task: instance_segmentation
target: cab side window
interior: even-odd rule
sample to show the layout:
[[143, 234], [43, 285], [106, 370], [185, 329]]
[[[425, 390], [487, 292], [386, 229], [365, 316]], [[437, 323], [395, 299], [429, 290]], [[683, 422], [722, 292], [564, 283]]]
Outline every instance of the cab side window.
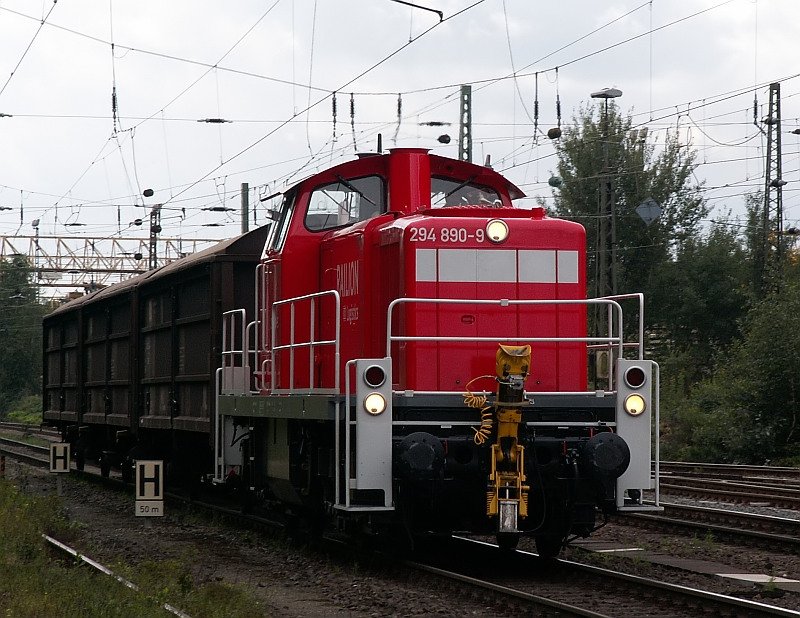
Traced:
[[271, 211], [269, 216], [272, 220], [265, 245], [265, 250], [281, 251], [287, 235], [295, 204], [295, 197], [294, 193], [289, 193], [284, 196], [279, 208]]
[[369, 176], [355, 179], [342, 179], [316, 188], [311, 194], [305, 220], [306, 228], [312, 231], [321, 231], [349, 225], [372, 218], [386, 212], [385, 183], [380, 176]]

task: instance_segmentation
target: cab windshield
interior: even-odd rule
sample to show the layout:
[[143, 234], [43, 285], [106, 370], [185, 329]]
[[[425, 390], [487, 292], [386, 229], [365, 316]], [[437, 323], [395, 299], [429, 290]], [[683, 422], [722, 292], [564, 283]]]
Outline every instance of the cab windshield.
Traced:
[[498, 193], [492, 188], [467, 181], [461, 181], [448, 178], [435, 177], [431, 178], [431, 207], [435, 208], [470, 205], [496, 207], [502, 207], [502, 201]]
[[305, 220], [306, 228], [312, 231], [320, 231], [349, 225], [372, 218], [386, 212], [385, 183], [379, 175], [348, 180], [341, 178], [336, 182], [317, 187], [311, 194]]

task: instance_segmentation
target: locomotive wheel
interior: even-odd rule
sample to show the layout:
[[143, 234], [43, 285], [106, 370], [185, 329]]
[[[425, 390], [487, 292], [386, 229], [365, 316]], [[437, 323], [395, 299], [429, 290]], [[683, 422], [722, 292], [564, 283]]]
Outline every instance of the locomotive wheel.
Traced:
[[544, 559], [552, 559], [557, 557], [561, 550], [563, 544], [564, 538], [563, 536], [554, 534], [546, 534], [536, 535], [535, 540], [537, 551], [540, 557]]
[[[496, 538], [500, 549], [505, 550], [515, 550], [519, 542], [520, 534], [518, 533], [502, 532], [498, 532]], [[538, 541], [537, 546], [538, 548]]]

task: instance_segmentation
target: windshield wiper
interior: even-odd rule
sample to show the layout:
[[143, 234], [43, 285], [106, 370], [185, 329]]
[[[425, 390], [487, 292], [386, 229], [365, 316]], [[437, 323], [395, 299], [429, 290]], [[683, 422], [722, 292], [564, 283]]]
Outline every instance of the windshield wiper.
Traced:
[[335, 176], [339, 181], [342, 184], [347, 188], [354, 192], [374, 206], [378, 207], [378, 205], [350, 182], [339, 175]]
[[473, 176], [464, 181], [459, 184], [454, 188], [448, 192], [443, 195], [442, 197], [437, 200], [437, 204], [446, 199], [458, 191], [472, 182], [477, 178], [477, 175], [473, 175]]

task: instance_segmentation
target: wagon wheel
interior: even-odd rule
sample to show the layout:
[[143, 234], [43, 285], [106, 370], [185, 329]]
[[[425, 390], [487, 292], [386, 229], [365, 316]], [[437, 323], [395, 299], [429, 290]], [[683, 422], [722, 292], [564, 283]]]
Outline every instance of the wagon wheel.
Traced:
[[536, 535], [535, 540], [537, 551], [540, 557], [544, 559], [552, 559], [558, 556], [561, 550], [565, 537], [560, 534], [548, 533], [550, 534], [544, 534]]
[[511, 532], [498, 532], [496, 536], [497, 543], [502, 550], [515, 550], [519, 542], [520, 534]]
[[85, 467], [86, 459], [86, 444], [84, 440], [78, 440], [75, 445], [75, 466], [78, 471], [83, 471]]
[[108, 478], [110, 475], [111, 465], [107, 458], [104, 455], [100, 460], [99, 465], [102, 478]]

